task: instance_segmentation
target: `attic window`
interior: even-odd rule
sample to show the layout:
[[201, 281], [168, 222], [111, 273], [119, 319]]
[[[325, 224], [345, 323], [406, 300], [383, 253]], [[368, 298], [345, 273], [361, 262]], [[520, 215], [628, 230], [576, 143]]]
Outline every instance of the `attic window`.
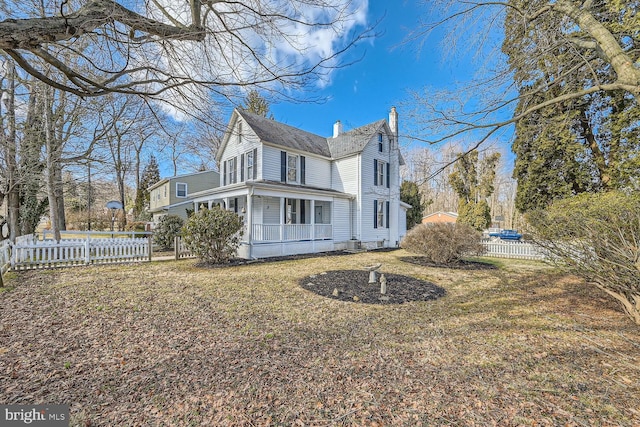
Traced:
[[383, 135], [382, 133], [378, 133], [378, 148], [379, 152], [383, 152]]
[[242, 132], [242, 121], [238, 121], [237, 128], [237, 142], [239, 143], [241, 142]]

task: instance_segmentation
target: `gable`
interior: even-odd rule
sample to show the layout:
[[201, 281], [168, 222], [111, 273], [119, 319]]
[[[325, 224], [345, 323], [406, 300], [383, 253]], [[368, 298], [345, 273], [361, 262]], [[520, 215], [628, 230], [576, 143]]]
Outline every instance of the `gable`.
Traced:
[[382, 132], [387, 134], [391, 133], [385, 119], [351, 130], [341, 134], [335, 138], [328, 138], [328, 142], [331, 152], [332, 158], [337, 159], [361, 152], [377, 133]]

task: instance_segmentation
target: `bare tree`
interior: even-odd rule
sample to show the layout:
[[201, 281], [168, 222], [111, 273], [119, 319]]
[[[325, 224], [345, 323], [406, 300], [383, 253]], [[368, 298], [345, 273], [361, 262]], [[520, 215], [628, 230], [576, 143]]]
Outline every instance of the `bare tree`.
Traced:
[[[83, 0], [56, 2], [44, 17], [32, 18], [19, 0], [10, 0], [3, 9], [5, 19], [0, 24], [0, 48], [16, 61], [21, 68], [54, 88], [85, 97], [99, 96], [111, 92], [140, 94], [172, 101], [177, 96], [192, 99], [201, 95], [197, 86], [204, 87], [222, 96], [228, 96], [233, 88], [252, 86], [277, 87], [291, 89], [322, 77], [340, 65], [338, 57], [357, 41], [370, 34], [367, 30], [354, 33], [354, 28], [363, 24], [366, 14], [366, 2], [358, 0], [284, 0], [275, 2], [259, 0], [186, 0], [182, 1], [154, 0], [149, 1]], [[69, 54], [79, 56], [82, 60], [72, 66], [63, 59]], [[316, 40], [332, 38], [330, 47]]]
[[[637, 14], [624, 12], [624, 8], [635, 8], [630, 2], [606, 2], [562, 0], [550, 1], [476, 1], [442, 0], [429, 2], [429, 6], [439, 15], [430, 18], [411, 35], [410, 40], [422, 42], [437, 28], [446, 27], [450, 32], [445, 39], [451, 52], [465, 47], [474, 50], [484, 58], [492, 58], [491, 67], [482, 67], [483, 73], [477, 79], [448, 93], [427, 91], [414, 94], [416, 116], [432, 136], [427, 138], [414, 137], [419, 140], [435, 143], [468, 134], [475, 135], [476, 144], [469, 149], [476, 148], [508, 126], [533, 113], [549, 106], [580, 98], [590, 94], [621, 91], [640, 101], [640, 51], [637, 31], [625, 30], [637, 25]], [[513, 86], [513, 65], [499, 52], [495, 42], [502, 32], [503, 24], [509, 28], [521, 28], [526, 32], [537, 32], [540, 40], [545, 40], [548, 46], [528, 51], [517, 60], [528, 61], [533, 67], [552, 48], [562, 45], [567, 54], [563, 59], [565, 73], [559, 78], [554, 78], [523, 92]], [[568, 79], [578, 69], [591, 76], [583, 85], [565, 85], [563, 79]], [[560, 87], [555, 96], [542, 98], [535, 103], [537, 93]], [[524, 99], [528, 101], [526, 108], [514, 114], [517, 104]], [[602, 63], [612, 71], [605, 74], [594, 71], [602, 68]], [[613, 8], [603, 11], [603, 7]]]

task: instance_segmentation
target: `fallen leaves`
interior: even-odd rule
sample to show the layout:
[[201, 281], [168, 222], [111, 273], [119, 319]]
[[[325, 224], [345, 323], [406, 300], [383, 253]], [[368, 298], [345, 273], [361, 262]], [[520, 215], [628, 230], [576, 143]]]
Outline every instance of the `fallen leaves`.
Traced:
[[[14, 289], [0, 295], [0, 394], [3, 403], [65, 402], [71, 405], [72, 425], [213, 425], [358, 425], [371, 426], [416, 425], [632, 425], [640, 423], [638, 404], [640, 372], [627, 367], [638, 362], [637, 350], [640, 334], [621, 313], [591, 308], [588, 293], [581, 290], [580, 283], [533, 264], [527, 273], [520, 269], [454, 270], [403, 263], [393, 251], [256, 264], [218, 269], [195, 269], [187, 261], [119, 267], [95, 267], [20, 274]], [[447, 289], [446, 296], [433, 300], [384, 305], [356, 303], [339, 301], [299, 289], [298, 280], [315, 275], [314, 282], [325, 278], [320, 273], [382, 262], [391, 295], [394, 275], [410, 277]]]

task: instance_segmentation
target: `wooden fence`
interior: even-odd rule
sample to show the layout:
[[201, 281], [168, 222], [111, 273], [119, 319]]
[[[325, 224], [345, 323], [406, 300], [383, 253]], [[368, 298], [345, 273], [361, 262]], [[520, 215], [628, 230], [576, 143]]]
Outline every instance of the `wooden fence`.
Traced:
[[84, 239], [65, 239], [58, 242], [50, 240], [40, 241], [27, 236], [14, 244], [10, 244], [10, 269], [15, 270], [62, 267], [80, 265], [150, 261], [151, 259], [152, 247], [151, 238], [92, 238], [88, 236]]
[[533, 243], [520, 241], [507, 241], [499, 240], [483, 239], [482, 242], [486, 249], [485, 256], [491, 257], [538, 260], [544, 260], [546, 256], [542, 249]]

